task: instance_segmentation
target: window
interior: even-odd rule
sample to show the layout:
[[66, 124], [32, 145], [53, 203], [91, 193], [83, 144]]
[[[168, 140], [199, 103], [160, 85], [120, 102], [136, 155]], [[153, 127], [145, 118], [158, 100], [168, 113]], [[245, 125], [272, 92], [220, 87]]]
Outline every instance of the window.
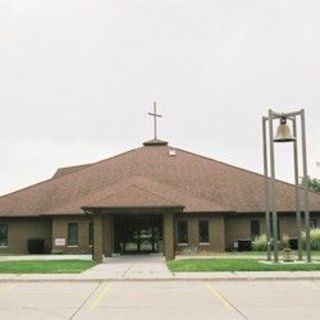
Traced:
[[209, 243], [209, 222], [206, 220], [203, 220], [199, 221], [199, 242], [202, 243], [206, 244]]
[[4, 224], [0, 224], [0, 247], [4, 247], [8, 246], [8, 226]]
[[253, 239], [258, 236], [260, 236], [260, 221], [258, 220], [251, 220], [250, 231], [251, 229], [251, 238]]
[[317, 219], [315, 218], [311, 218], [310, 221], [310, 227], [313, 229], [317, 228]]
[[178, 243], [181, 244], [187, 244], [188, 242], [188, 230], [187, 221], [178, 221], [177, 226], [177, 231]]
[[78, 227], [78, 223], [69, 223], [68, 226], [68, 246], [78, 246], [79, 242]]
[[93, 224], [91, 221], [89, 224], [89, 246], [93, 246]]

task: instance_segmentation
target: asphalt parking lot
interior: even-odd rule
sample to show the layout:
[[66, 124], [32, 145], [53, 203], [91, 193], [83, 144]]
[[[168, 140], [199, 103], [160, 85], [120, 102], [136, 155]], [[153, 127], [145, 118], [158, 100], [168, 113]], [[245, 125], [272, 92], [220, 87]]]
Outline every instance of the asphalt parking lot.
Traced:
[[320, 319], [320, 281], [250, 281], [236, 282], [166, 281], [157, 282], [133, 282], [69, 283], [0, 283], [0, 319], [21, 319], [28, 320], [39, 319], [43, 320], [60, 319], [111, 319], [115, 320], [130, 319], [184, 319], [212, 319]]

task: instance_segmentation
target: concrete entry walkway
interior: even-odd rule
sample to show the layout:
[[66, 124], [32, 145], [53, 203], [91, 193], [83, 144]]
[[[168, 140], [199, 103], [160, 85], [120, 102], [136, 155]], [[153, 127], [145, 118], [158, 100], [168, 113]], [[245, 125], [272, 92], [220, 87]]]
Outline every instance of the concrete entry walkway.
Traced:
[[101, 264], [85, 272], [80, 275], [87, 279], [90, 278], [95, 279], [97, 278], [102, 279], [125, 279], [129, 280], [136, 279], [169, 279], [173, 278], [173, 274], [170, 272], [165, 263], [165, 258], [162, 256], [157, 256], [149, 255], [143, 256], [140, 255], [136, 256], [124, 256], [108, 258], [105, 259], [103, 264]]

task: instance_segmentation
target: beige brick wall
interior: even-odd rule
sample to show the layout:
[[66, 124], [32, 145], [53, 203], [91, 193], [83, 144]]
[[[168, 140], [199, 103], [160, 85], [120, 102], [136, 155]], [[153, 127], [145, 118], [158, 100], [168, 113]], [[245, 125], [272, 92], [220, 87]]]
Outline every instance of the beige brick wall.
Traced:
[[233, 248], [233, 243], [241, 239], [251, 239], [251, 220], [259, 220], [260, 224], [260, 232], [261, 234], [265, 233], [265, 214], [255, 214], [249, 215], [251, 214], [235, 215], [225, 216], [225, 225], [226, 233], [225, 231], [226, 243], [226, 248]]
[[103, 229], [105, 247], [104, 252], [106, 253], [104, 253], [106, 257], [110, 257], [114, 252], [114, 234], [115, 236], [114, 227], [114, 217], [111, 215], [106, 214], [103, 218], [104, 226], [104, 231]]
[[[245, 214], [239, 215], [225, 216], [225, 227], [226, 247], [231, 248], [234, 242], [240, 239], [247, 239], [251, 238], [250, 222], [252, 219], [256, 219], [260, 221], [260, 230], [261, 234], [266, 233], [265, 224], [265, 216], [262, 212], [261, 214]], [[280, 230], [281, 237], [285, 234], [292, 238], [297, 237], [296, 213], [279, 213], [278, 215]], [[317, 219], [318, 226], [320, 227], [320, 214], [315, 214], [315, 213], [310, 216]], [[304, 220], [302, 217], [302, 226], [304, 229]]]
[[105, 246], [105, 238], [104, 234], [105, 226], [105, 220], [102, 216], [101, 214], [95, 214], [93, 218], [94, 228], [94, 249], [93, 254], [94, 260], [98, 263], [102, 263], [104, 254]]
[[[167, 258], [172, 259], [175, 255], [175, 250], [180, 251], [184, 248], [176, 244], [176, 222], [179, 220], [186, 220], [188, 224], [188, 241], [190, 246], [198, 247], [199, 251], [222, 252], [225, 248], [232, 247], [233, 241], [250, 238], [250, 221], [257, 218], [260, 222], [260, 227], [261, 233], [265, 233], [265, 218], [264, 214], [241, 214], [236, 215], [202, 214], [180, 214], [164, 213], [163, 218], [164, 250]], [[51, 252], [52, 247], [66, 254], [91, 254], [93, 249], [89, 245], [89, 224], [92, 220], [92, 217], [84, 216], [56, 216], [58, 217], [47, 218], [31, 217], [33, 218], [0, 218], [0, 223], [8, 224], [8, 248], [0, 248], [0, 253], [27, 254], [27, 240], [31, 238], [40, 238], [45, 239], [45, 244], [46, 252]], [[99, 226], [95, 241], [100, 241], [102, 253], [97, 252], [97, 256], [102, 255], [110, 256], [113, 252], [114, 248], [114, 226], [112, 216], [103, 215], [101, 218], [101, 230]], [[280, 226], [281, 234], [286, 234], [290, 237], [296, 237], [296, 217], [294, 213], [292, 214], [279, 214]], [[68, 224], [72, 222], [79, 223], [79, 245], [75, 247], [67, 247], [67, 236]], [[209, 220], [209, 244], [201, 246], [199, 243], [199, 220]], [[55, 247], [54, 244], [55, 239], [66, 239], [66, 246], [60, 247]], [[311, 217], [317, 219], [318, 227], [320, 227], [320, 214], [312, 214]], [[99, 219], [95, 222], [99, 224]]]
[[27, 240], [31, 238], [39, 238], [45, 240], [45, 250], [48, 254], [51, 250], [51, 223], [50, 219], [39, 218], [37, 217], [30, 218], [0, 218], [0, 224], [8, 224], [8, 247], [4, 248], [0, 246], [0, 253], [28, 254], [27, 245]]
[[223, 216], [221, 215], [216, 215], [214, 216], [213, 216], [210, 222], [210, 240], [211, 250], [215, 252], [224, 252], [225, 248], [225, 220]]
[[[70, 217], [64, 216], [66, 217], [53, 217], [52, 224], [52, 237], [53, 249], [61, 251], [65, 254], [92, 254], [92, 248], [89, 244], [89, 223], [92, 222], [92, 218], [85, 216], [74, 216]], [[68, 238], [68, 223], [78, 223], [79, 229], [79, 246], [68, 246], [67, 242]], [[55, 246], [55, 239], [65, 239], [67, 245], [63, 246]]]
[[[199, 251], [221, 252], [228, 248], [233, 248], [233, 243], [241, 239], [251, 239], [251, 230], [250, 228], [251, 220], [260, 220], [260, 230], [261, 234], [266, 232], [265, 229], [265, 216], [263, 213], [259, 214], [253, 214], [221, 215], [217, 214], [205, 215], [197, 214], [181, 215], [177, 217], [177, 221], [184, 220], [188, 222], [188, 246], [197, 247]], [[286, 233], [290, 237], [296, 237], [296, 218], [295, 214], [288, 214], [280, 213], [279, 215], [280, 231], [282, 235]], [[201, 246], [199, 243], [199, 227], [198, 225], [200, 220], [209, 220], [209, 245]], [[182, 252], [185, 246], [177, 244], [176, 248], [178, 252]], [[314, 214], [311, 216], [316, 218], [320, 228], [320, 214]]]
[[187, 219], [188, 229], [188, 244], [191, 246], [198, 246], [199, 244], [199, 235], [198, 228], [199, 218], [194, 216]]
[[163, 228], [164, 252], [166, 259], [167, 260], [171, 260], [175, 258], [175, 214], [173, 213], [164, 213], [163, 216]]
[[[296, 215], [294, 214], [289, 215], [287, 214], [283, 214], [279, 215], [279, 220], [280, 232], [282, 236], [285, 234], [289, 236], [290, 237], [297, 237], [297, 228]], [[303, 225], [304, 227], [304, 222]]]
[[[223, 215], [217, 214], [206, 215], [200, 214], [196, 214], [192, 215], [190, 214], [188, 215], [180, 215], [176, 221], [184, 220], [187, 221], [188, 227], [188, 246], [194, 247], [198, 249], [198, 251], [219, 252], [224, 251], [225, 247], [225, 230], [224, 219]], [[199, 244], [199, 220], [207, 220], [209, 224], [209, 244]], [[182, 252], [185, 247], [177, 243], [176, 248], [178, 252]]]

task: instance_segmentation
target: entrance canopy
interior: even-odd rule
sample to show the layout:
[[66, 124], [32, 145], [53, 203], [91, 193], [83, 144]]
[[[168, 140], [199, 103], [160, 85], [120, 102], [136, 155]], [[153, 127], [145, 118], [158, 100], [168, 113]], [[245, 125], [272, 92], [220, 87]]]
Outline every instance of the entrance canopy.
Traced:
[[183, 207], [176, 206], [154, 207], [156, 206], [148, 207], [107, 207], [91, 207], [85, 209], [88, 214], [92, 215], [93, 219], [93, 258], [99, 263], [103, 262], [103, 257], [112, 256], [112, 254], [134, 254], [155, 253], [164, 254], [167, 260], [175, 258], [175, 216], [183, 211]]
[[177, 214], [188, 211], [190, 212], [201, 211], [206, 212], [221, 209], [214, 203], [205, 199], [188, 194], [177, 188], [154, 180], [146, 177], [132, 177], [108, 187], [104, 190], [98, 192], [89, 198], [84, 199], [86, 204], [82, 208], [86, 214], [93, 215], [94, 229], [93, 227], [94, 236], [93, 253], [95, 261], [102, 262], [104, 256], [109, 256], [115, 253], [125, 254], [128, 253], [163, 253], [168, 260], [175, 258], [175, 218]]

